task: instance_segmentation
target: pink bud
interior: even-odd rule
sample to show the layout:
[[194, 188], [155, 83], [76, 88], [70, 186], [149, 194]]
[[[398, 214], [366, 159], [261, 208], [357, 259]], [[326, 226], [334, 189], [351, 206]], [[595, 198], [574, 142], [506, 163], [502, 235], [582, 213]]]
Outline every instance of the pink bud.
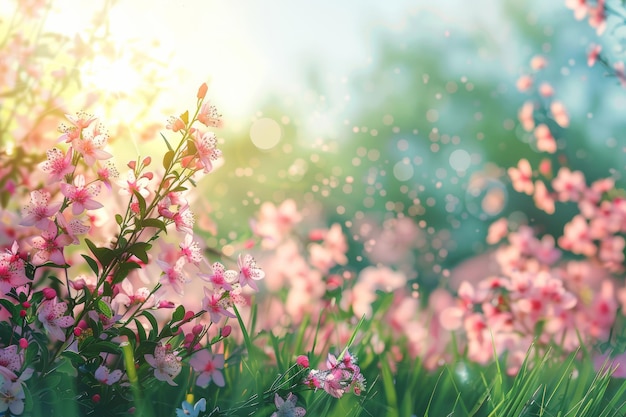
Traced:
[[220, 332], [221, 332], [221, 336], [225, 338], [229, 336], [230, 335], [232, 331], [232, 327], [229, 325], [227, 325], [223, 327]]
[[174, 308], [175, 306], [176, 305], [172, 302], [167, 300], [163, 300], [159, 302], [158, 307], [159, 308]]
[[152, 157], [148, 156], [144, 158], [142, 162], [145, 167], [149, 166], [151, 162], [151, 158]]
[[192, 333], [197, 336], [198, 335], [203, 331], [204, 327], [203, 325], [197, 324], [192, 329]]
[[184, 339], [186, 343], [190, 343], [195, 337], [196, 336], [192, 333], [188, 333], [186, 334]]
[[21, 349], [26, 349], [28, 347], [28, 343], [27, 339], [23, 338], [22, 337], [19, 341], [19, 345]]
[[54, 299], [56, 296], [57, 295], [55, 290], [51, 288], [47, 287], [42, 290], [43, 296], [48, 300]]
[[148, 180], [152, 180], [154, 176], [155, 175], [151, 172], [147, 172], [142, 175], [142, 177], [144, 177], [148, 179]]
[[82, 333], [82, 329], [79, 327], [75, 327], [73, 330], [73, 334], [77, 337], [79, 337]]
[[314, 229], [309, 232], [309, 239], [312, 241], [318, 241], [323, 240], [326, 234], [326, 231], [321, 229]]
[[20, 310], [20, 314], [19, 312], [20, 317], [24, 318], [25, 316], [26, 318], [27, 312], [26, 310]]
[[183, 322], [187, 322], [192, 319], [195, 315], [196, 314], [192, 311], [186, 311], [185, 315], [182, 321]]
[[127, 164], [130, 169], [135, 170], [136, 166], [136, 161], [131, 161]]
[[310, 366], [308, 357], [304, 355], [301, 355], [297, 357], [296, 362], [298, 366], [305, 368], [309, 368], [309, 366]]
[[84, 330], [88, 328], [88, 323], [84, 320], [81, 319], [78, 323], [78, 327], [79, 327]]
[[25, 301], [22, 303], [22, 307], [25, 308], [29, 308], [31, 305], [28, 301]]
[[203, 83], [199, 88], [197, 94], [197, 98], [200, 99], [204, 99], [208, 90], [208, 87], [206, 83]]
[[94, 394], [92, 397], [92, 401], [95, 403], [99, 403], [101, 399], [101, 396], [98, 394]]

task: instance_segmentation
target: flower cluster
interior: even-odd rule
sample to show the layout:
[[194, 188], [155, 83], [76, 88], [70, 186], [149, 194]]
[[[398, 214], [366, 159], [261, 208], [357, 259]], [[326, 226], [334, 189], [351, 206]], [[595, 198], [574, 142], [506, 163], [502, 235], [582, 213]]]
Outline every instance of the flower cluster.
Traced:
[[329, 353], [325, 370], [310, 369], [303, 383], [313, 389], [321, 389], [325, 391], [333, 397], [338, 398], [351, 391], [356, 395], [360, 395], [365, 389], [366, 382], [357, 363], [357, 358], [347, 350], [337, 357]]

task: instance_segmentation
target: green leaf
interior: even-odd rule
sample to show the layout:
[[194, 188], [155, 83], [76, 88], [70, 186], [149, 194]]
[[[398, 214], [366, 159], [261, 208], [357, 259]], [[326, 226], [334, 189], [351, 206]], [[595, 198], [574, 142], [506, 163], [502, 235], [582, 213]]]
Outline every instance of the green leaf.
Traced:
[[18, 307], [11, 302], [10, 300], [6, 299], [0, 299], [0, 305], [6, 309], [11, 315], [11, 317], [16, 317], [17, 315], [17, 311]]
[[184, 318], [185, 314], [185, 309], [183, 305], [179, 305], [176, 309], [172, 315], [172, 323], [178, 322], [182, 320]]
[[119, 354], [120, 350], [119, 345], [111, 342], [105, 341], [97, 341], [99, 342], [92, 343], [88, 345], [81, 349], [81, 353], [85, 354], [94, 353], [106, 353]]
[[112, 318], [113, 314], [111, 307], [104, 301], [100, 299], [99, 299], [96, 304], [96, 308], [98, 312], [102, 314], [108, 318]]
[[123, 223], [123, 218], [120, 214], [116, 214], [115, 216], [116, 222], [119, 226], [120, 225]]
[[93, 272], [97, 275], [99, 274], [99, 269], [96, 261], [92, 258], [84, 254], [81, 254], [81, 255], [86, 261]]
[[163, 158], [163, 166], [167, 172], [168, 169], [169, 170], [172, 164], [175, 153], [173, 150], [168, 150], [165, 154]]
[[143, 310], [142, 315], [146, 317], [150, 323], [152, 328], [150, 331], [149, 335], [149, 339], [154, 340], [158, 332], [158, 325], [157, 321], [153, 315], [149, 312], [148, 311], [144, 311]]
[[113, 276], [113, 284], [117, 284], [127, 277], [130, 272], [135, 269], [139, 269], [142, 267], [138, 263], [130, 261], [126, 262], [120, 263]]
[[180, 119], [187, 125], [189, 121], [189, 113], [190, 112], [186, 111], [180, 115]]
[[161, 136], [163, 140], [164, 140], [169, 151], [173, 151], [173, 148], [172, 147], [166, 138], [161, 132], [160, 134]]
[[161, 220], [154, 218], [149, 218], [141, 221], [139, 224], [141, 228], [150, 227], [158, 228], [164, 232], [167, 232], [165, 223]]
[[104, 248], [98, 247], [92, 242], [88, 239], [85, 239], [85, 241], [90, 250], [103, 267], [104, 268], [108, 267], [115, 257], [114, 251], [108, 248]]
[[147, 253], [152, 247], [152, 245], [146, 242], [138, 242], [127, 248], [128, 252], [132, 254], [142, 261], [145, 264], [149, 263], [149, 258]]
[[140, 218], [142, 218], [143, 219], [146, 215], [146, 201], [142, 195], [137, 191], [133, 191], [133, 195], [137, 198], [137, 201], [139, 206], [140, 214]]

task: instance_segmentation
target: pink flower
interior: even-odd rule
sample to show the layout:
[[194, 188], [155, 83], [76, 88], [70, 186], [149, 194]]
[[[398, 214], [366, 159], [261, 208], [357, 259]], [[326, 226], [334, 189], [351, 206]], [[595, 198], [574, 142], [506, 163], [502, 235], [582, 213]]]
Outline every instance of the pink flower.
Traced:
[[70, 149], [65, 156], [62, 151], [56, 148], [54, 148], [47, 151], [47, 160], [38, 165], [40, 169], [49, 175], [48, 182], [49, 183], [60, 181], [65, 175], [71, 174], [74, 168], [71, 162], [72, 158], [72, 153]]
[[552, 187], [558, 194], [559, 201], [579, 201], [585, 190], [587, 188], [584, 175], [581, 171], [570, 171], [570, 169], [566, 167], [561, 167], [556, 177], [552, 182]]
[[235, 314], [225, 309], [231, 306], [231, 302], [227, 296], [223, 297], [225, 293], [222, 291], [212, 291], [205, 287], [204, 290], [205, 296], [202, 301], [202, 309], [209, 313], [211, 322], [216, 323], [220, 322], [222, 316], [233, 318], [236, 318]]
[[233, 289], [232, 284], [238, 280], [238, 272], [231, 270], [225, 270], [225, 266], [218, 262], [214, 262], [212, 266], [212, 274], [206, 274], [202, 273], [197, 275], [201, 278], [212, 283], [216, 289], [223, 289], [229, 291]]
[[258, 220], [253, 226], [254, 233], [263, 238], [263, 247], [269, 249], [275, 248], [293, 228], [297, 224], [302, 221], [302, 215], [298, 210], [295, 201], [291, 199], [286, 199], [277, 207], [269, 202], [265, 202], [261, 205]]
[[589, 67], [592, 67], [596, 62], [600, 54], [602, 49], [601, 45], [593, 44], [592, 44], [591, 48], [588, 54], [587, 63]]
[[95, 135], [90, 133], [85, 133], [82, 138], [75, 139], [72, 143], [72, 145], [77, 152], [81, 154], [85, 162], [89, 166], [93, 166], [96, 160], [106, 160], [112, 158], [113, 155], [102, 149], [106, 145], [107, 135], [103, 133]]
[[34, 226], [41, 230], [47, 230], [50, 224], [54, 225], [54, 222], [49, 218], [56, 214], [63, 203], [55, 203], [49, 204], [50, 194], [45, 191], [36, 190], [31, 192], [31, 200], [30, 205], [26, 206], [23, 211], [23, 218], [19, 225], [26, 226]]
[[203, 104], [197, 117], [198, 121], [208, 127], [214, 127], [218, 128], [222, 126], [222, 122], [221, 115], [217, 111], [215, 106], [211, 105], [209, 101], [205, 101]]
[[528, 90], [532, 87], [533, 83], [533, 79], [531, 76], [527, 75], [523, 75], [518, 79], [516, 84], [517, 88], [520, 92], [524, 92]]
[[526, 101], [520, 109], [518, 113], [518, 118], [524, 130], [529, 132], [535, 127], [534, 116], [533, 118], [534, 108], [534, 103], [531, 101]]
[[160, 279], [160, 283], [164, 285], [168, 285], [172, 287], [176, 293], [180, 295], [184, 295], [184, 286], [188, 281], [184, 274], [182, 269], [185, 264], [185, 258], [179, 258], [174, 265], [168, 263], [160, 260], [156, 260], [156, 263], [160, 266], [164, 273]]
[[189, 361], [189, 363], [194, 370], [200, 373], [195, 384], [205, 389], [212, 380], [217, 386], [221, 387], [225, 386], [225, 382], [224, 377], [220, 371], [224, 366], [224, 355], [219, 354], [213, 355], [205, 348], [193, 354]]
[[74, 184], [61, 183], [61, 191], [65, 197], [69, 200], [72, 205], [72, 213], [75, 215], [79, 215], [85, 210], [94, 210], [104, 207], [101, 203], [91, 199], [99, 194], [99, 186], [95, 184], [86, 185], [84, 176], [80, 174], [74, 178]]
[[585, 16], [587, 14], [587, 10], [589, 6], [586, 4], [588, 0], [566, 0], [565, 3], [567, 8], [574, 10], [574, 15], [577, 20], [582, 20]]
[[516, 191], [524, 193], [530, 195], [533, 193], [534, 188], [532, 180], [532, 169], [528, 160], [524, 159], [520, 159], [518, 163], [518, 168], [510, 167], [507, 172], [512, 182], [513, 187]]
[[277, 394], [276, 392], [274, 401], [277, 411], [273, 413], [270, 417], [301, 417], [306, 414], [306, 410], [302, 407], [296, 406], [297, 402], [297, 397], [293, 393], [289, 393], [286, 399], [284, 399]]
[[537, 141], [536, 144], [538, 150], [544, 152], [551, 153], [555, 153], [557, 148], [557, 144], [548, 127], [544, 124], [539, 124], [535, 129], [534, 134]]
[[547, 65], [547, 61], [545, 57], [539, 55], [535, 55], [531, 60], [530, 63], [530, 67], [534, 70], [539, 70], [544, 69]]
[[555, 210], [555, 203], [554, 198], [548, 191], [545, 185], [542, 181], [535, 181], [535, 189], [533, 197], [536, 207], [544, 211], [549, 214], [553, 214]]
[[47, 230], [42, 231], [42, 235], [31, 238], [30, 244], [34, 248], [38, 250], [33, 257], [32, 261], [36, 265], [41, 265], [49, 261], [59, 265], [64, 265], [65, 263], [63, 252], [64, 247], [70, 245], [73, 241], [72, 237], [64, 233], [58, 232], [57, 227], [54, 223], [49, 223]]
[[134, 171], [130, 170], [129, 169], [126, 180], [121, 180], [117, 183], [121, 186], [119, 193], [122, 195], [128, 195], [132, 196], [135, 192], [139, 193], [142, 197], [146, 198], [151, 194], [147, 188], [149, 184], [148, 178], [144, 177], [137, 179], [136, 178]]
[[589, 19], [589, 23], [591, 27], [595, 28], [598, 36], [601, 36], [606, 28], [606, 21], [605, 0], [597, 0], [595, 7], [591, 6], [588, 6]]
[[254, 259], [251, 255], [247, 254], [244, 257], [240, 254], [238, 258], [238, 266], [240, 270], [239, 277], [239, 282], [242, 287], [249, 285], [253, 290], [258, 291], [258, 287], [254, 281], [260, 280], [265, 277], [265, 273], [259, 268], [258, 268]]
[[11, 250], [0, 254], [0, 293], [5, 294], [11, 291], [11, 289], [28, 283], [29, 281], [26, 275], [24, 262], [20, 257], [18, 253], [18, 247], [17, 242], [14, 242]]
[[87, 113], [83, 111], [78, 111], [80, 112], [76, 112], [76, 117], [69, 114], [65, 114], [66, 117], [70, 122], [75, 127], [80, 130], [84, 129], [91, 125], [91, 123], [97, 119], [94, 115]]
[[582, 215], [576, 215], [570, 222], [565, 225], [564, 230], [564, 234], [558, 239], [559, 246], [576, 254], [581, 254], [590, 257], [595, 256], [598, 247], [593, 243], [588, 223]]
[[177, 231], [189, 234], [193, 234], [193, 226], [195, 221], [194, 216], [189, 207], [190, 206], [186, 204], [178, 208], [178, 212], [173, 214], [172, 218], [174, 221], [175, 226]]
[[200, 136], [196, 130], [193, 136], [198, 158], [204, 168], [204, 172], [207, 173], [213, 169], [212, 161], [218, 160], [221, 155], [221, 151], [216, 148], [217, 144], [217, 140], [215, 134], [212, 132], [206, 132]]
[[122, 376], [123, 372], [118, 369], [111, 372], [105, 365], [100, 365], [95, 372], [94, 377], [100, 382], [107, 385], [112, 385], [119, 381]]
[[181, 251], [181, 255], [186, 259], [188, 263], [192, 263], [196, 265], [200, 263], [204, 258], [202, 255], [202, 252], [198, 243], [193, 241], [193, 234], [186, 234], [184, 241], [179, 244]]
[[67, 304], [63, 302], [58, 303], [56, 298], [53, 299], [44, 301], [41, 304], [38, 315], [39, 320], [51, 337], [52, 340], [56, 340], [65, 341], [65, 334], [62, 329], [70, 326], [74, 324], [74, 317], [64, 315], [67, 309]]
[[173, 353], [165, 346], [161, 345], [157, 345], [154, 352], [154, 355], [150, 354], [145, 354], [144, 357], [147, 363], [154, 368], [154, 375], [158, 380], [167, 382], [170, 385], [177, 386], [173, 379], [181, 372], [182, 366], [180, 362], [180, 358]]
[[171, 116], [170, 118], [169, 116], [166, 126], [166, 128], [175, 132], [185, 129], [185, 123], [178, 117]]
[[552, 97], [554, 93], [554, 89], [553, 88], [549, 83], [545, 82], [539, 86], [539, 92], [541, 96], [546, 97]]
[[508, 231], [508, 222], [506, 218], [501, 218], [489, 225], [488, 234], [486, 240], [488, 244], [494, 244], [499, 242], [503, 238], [507, 235]]
[[558, 101], [553, 101], [550, 106], [550, 110], [555, 121], [561, 127], [565, 128], [569, 126], [569, 116], [562, 102]]
[[15, 373], [21, 369], [23, 362], [23, 358], [17, 351], [17, 345], [12, 345], [0, 350], [0, 376], [4, 376], [4, 380], [13, 380], [17, 379], [17, 375]]

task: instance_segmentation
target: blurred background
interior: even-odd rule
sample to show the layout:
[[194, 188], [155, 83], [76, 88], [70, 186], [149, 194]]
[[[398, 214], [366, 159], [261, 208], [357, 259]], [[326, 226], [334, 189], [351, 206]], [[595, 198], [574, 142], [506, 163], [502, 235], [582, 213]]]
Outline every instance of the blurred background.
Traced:
[[[353, 242], [348, 260], [355, 269], [379, 261], [403, 270], [427, 289], [446, 282], [452, 269], [465, 260], [485, 251], [485, 231], [492, 221], [504, 215], [515, 223], [533, 223], [544, 232], [559, 235], [575, 207], [557, 207], [557, 216], [547, 216], [535, 208], [531, 197], [513, 192], [505, 170], [524, 157], [534, 166], [549, 155], [539, 153], [516, 117], [525, 100], [535, 99], [559, 142], [559, 154], [552, 162], [583, 170], [589, 181], [613, 175], [620, 185], [625, 162], [623, 134], [626, 97], [618, 81], [601, 66], [587, 67], [587, 53], [592, 42], [605, 44], [604, 51], [617, 59], [623, 58], [623, 27], [610, 21], [605, 35], [600, 39], [586, 21], [576, 21], [563, 2], [497, 0], [392, 1], [269, 1], [137, 0], [125, 2], [74, 2], [59, 0], [44, 9], [34, 0], [32, 12], [46, 18], [40, 30], [63, 34], [72, 48], [88, 50], [91, 58], [78, 66], [52, 52], [45, 71], [70, 70], [80, 75], [81, 81], [65, 99], [67, 109], [79, 110], [85, 103], [109, 125], [120, 125], [110, 142], [121, 152], [148, 154], [163, 143], [154, 141], [169, 115], [177, 115], [194, 105], [194, 95], [201, 82], [209, 82], [209, 95], [222, 114], [226, 126], [219, 133], [224, 164], [202, 183], [195, 209], [210, 246], [224, 246], [250, 237], [249, 222], [264, 201], [278, 203], [293, 197], [312, 223], [340, 223]], [[536, 75], [536, 83], [548, 82], [571, 116], [570, 128], [561, 130], [548, 119], [539, 94], [519, 92], [515, 83], [521, 75], [535, 75], [528, 62], [538, 54], [546, 58], [549, 66]], [[394, 227], [403, 218], [409, 218], [419, 231], [411, 241], [386, 256], [367, 256], [377, 251], [374, 230], [402, 233]], [[10, 22], [10, 5], [3, 5], [3, 23]]]

